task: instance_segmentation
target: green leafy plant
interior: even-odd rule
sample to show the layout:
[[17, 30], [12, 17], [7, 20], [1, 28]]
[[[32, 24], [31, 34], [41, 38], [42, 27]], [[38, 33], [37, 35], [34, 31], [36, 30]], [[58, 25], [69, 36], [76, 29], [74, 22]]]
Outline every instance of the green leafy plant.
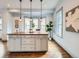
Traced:
[[51, 32], [53, 27], [53, 23], [54, 22], [50, 21], [49, 22], [46, 26], [46, 31], [49, 32], [50, 32], [50, 39], [51, 37]]
[[28, 32], [33, 33], [33, 29], [35, 26], [35, 25], [32, 21], [31, 28], [29, 29], [30, 31]]
[[46, 31], [48, 32], [52, 31], [53, 23], [54, 22], [50, 21], [49, 22], [46, 26]]
[[35, 26], [35, 25], [32, 21], [32, 30]]

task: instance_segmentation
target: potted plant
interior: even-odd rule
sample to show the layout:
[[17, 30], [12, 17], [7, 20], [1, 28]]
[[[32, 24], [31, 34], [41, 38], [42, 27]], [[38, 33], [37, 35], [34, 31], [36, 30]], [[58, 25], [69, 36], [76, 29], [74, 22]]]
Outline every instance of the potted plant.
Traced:
[[35, 26], [35, 25], [32, 21], [32, 31], [33, 29]]
[[46, 31], [49, 32], [49, 38], [51, 41], [51, 32], [53, 27], [53, 23], [54, 22], [50, 21], [49, 22], [46, 26]]
[[30, 33], [33, 33], [33, 29], [35, 26], [35, 25], [32, 21], [32, 26], [31, 27], [33, 28], [30, 29]]

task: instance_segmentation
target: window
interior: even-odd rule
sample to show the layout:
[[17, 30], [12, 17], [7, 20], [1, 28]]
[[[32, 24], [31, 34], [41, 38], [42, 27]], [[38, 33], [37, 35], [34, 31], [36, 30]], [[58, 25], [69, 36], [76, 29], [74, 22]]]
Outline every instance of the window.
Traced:
[[2, 18], [0, 16], [0, 37], [1, 39], [2, 31]]
[[[37, 18], [33, 18], [33, 22], [35, 26], [34, 29], [35, 32], [37, 28], [38, 30], [40, 27], [40, 31], [44, 31], [42, 32], [46, 31], [45, 28], [46, 23], [46, 19], [45, 18], [41, 19]], [[29, 18], [25, 18], [25, 32], [29, 32], [29, 30], [31, 27], [31, 19]]]
[[33, 23], [35, 24], [34, 30], [35, 32], [37, 28], [38, 30], [38, 19], [33, 19]]
[[29, 32], [30, 27], [30, 23], [31, 19], [29, 18], [25, 18], [25, 32]]
[[63, 37], [63, 8], [61, 8], [61, 9], [57, 11], [56, 16], [56, 27], [55, 31], [56, 33], [59, 37]]
[[44, 18], [42, 19], [41, 20], [41, 31], [43, 31], [43, 32], [47, 30], [45, 29], [46, 25], [46, 19]]

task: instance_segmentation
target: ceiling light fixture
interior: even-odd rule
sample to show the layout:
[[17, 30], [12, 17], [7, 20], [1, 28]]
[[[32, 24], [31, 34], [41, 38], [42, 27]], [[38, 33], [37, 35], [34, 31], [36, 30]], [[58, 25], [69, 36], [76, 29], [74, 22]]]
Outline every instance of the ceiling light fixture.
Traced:
[[40, 0], [41, 4], [41, 18], [39, 19], [42, 19], [42, 1], [44, 0]]
[[32, 21], [33, 23], [32, 14], [32, 0], [30, 0], [30, 31], [32, 28]]
[[21, 12], [22, 14], [21, 10], [22, 12], [21, 5], [22, 0], [18, 0], [20, 1], [20, 20], [22, 16]]
[[30, 0], [30, 19], [32, 19], [32, 0]]
[[19, 10], [15, 9], [12, 9], [8, 11], [12, 12], [21, 12]]
[[32, 29], [33, 20], [32, 17], [32, 0], [30, 0], [30, 33], [33, 32]]

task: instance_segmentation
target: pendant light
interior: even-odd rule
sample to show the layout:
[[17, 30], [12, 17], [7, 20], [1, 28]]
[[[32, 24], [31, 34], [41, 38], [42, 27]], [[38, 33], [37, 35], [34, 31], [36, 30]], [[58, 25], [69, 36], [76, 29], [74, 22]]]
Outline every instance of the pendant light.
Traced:
[[22, 28], [22, 26], [21, 22], [22, 24], [22, 10], [21, 6], [22, 0], [18, 0], [20, 1], [20, 14], [19, 25], [19, 32], [23, 31], [22, 30], [21, 26]]
[[30, 19], [32, 19], [32, 0], [30, 0]]
[[20, 1], [20, 18], [21, 20], [22, 16], [21, 12], [22, 14], [21, 10], [22, 12], [21, 5], [22, 0], [18, 0]]
[[44, 0], [40, 0], [41, 4], [40, 11], [40, 18], [38, 24], [39, 22], [38, 31], [42, 30], [41, 29], [41, 25], [42, 15], [42, 1]]
[[32, 30], [32, 21], [33, 23], [32, 16], [32, 0], [30, 0], [30, 33]]
[[44, 0], [40, 0], [41, 4], [41, 18], [39, 19], [42, 19], [42, 1]]
[[19, 26], [21, 19], [21, 4], [22, 0], [19, 0], [20, 4], [20, 19], [16, 19], [15, 22], [15, 24], [16, 32], [20, 31], [19, 27], [21, 26]]

